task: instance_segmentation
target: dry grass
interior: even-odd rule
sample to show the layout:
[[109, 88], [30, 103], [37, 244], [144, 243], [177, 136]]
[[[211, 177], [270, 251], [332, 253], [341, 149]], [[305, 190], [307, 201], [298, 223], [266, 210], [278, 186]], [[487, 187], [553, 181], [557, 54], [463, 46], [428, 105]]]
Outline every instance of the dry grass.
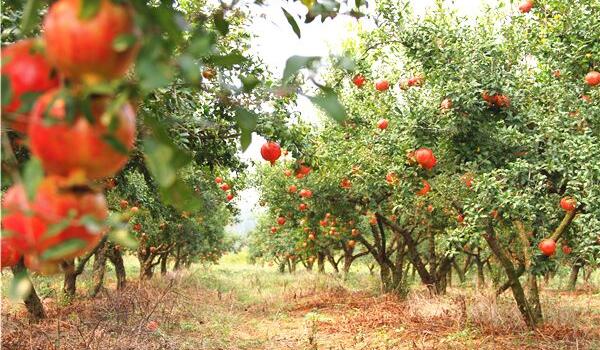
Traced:
[[[238, 265], [200, 268], [178, 275], [155, 279], [146, 283], [131, 283], [125, 291], [117, 292], [111, 289], [94, 300], [80, 297], [71, 305], [61, 306], [53, 299], [45, 300], [49, 318], [37, 325], [29, 325], [22, 307], [3, 300], [2, 321], [2, 349], [209, 349], [213, 350], [262, 349], [326, 349], [331, 350], [424, 349], [600, 349], [600, 297], [592, 290], [569, 293], [547, 290], [542, 293], [546, 322], [537, 332], [530, 332], [525, 329], [509, 293], [498, 299], [469, 289], [452, 289], [445, 297], [431, 297], [423, 290], [417, 289], [403, 301], [394, 296], [362, 291], [335, 277], [301, 272], [294, 275], [280, 275], [268, 269]], [[356, 279], [364, 284], [371, 283], [366, 275]], [[154, 321], [158, 329], [153, 330]]]

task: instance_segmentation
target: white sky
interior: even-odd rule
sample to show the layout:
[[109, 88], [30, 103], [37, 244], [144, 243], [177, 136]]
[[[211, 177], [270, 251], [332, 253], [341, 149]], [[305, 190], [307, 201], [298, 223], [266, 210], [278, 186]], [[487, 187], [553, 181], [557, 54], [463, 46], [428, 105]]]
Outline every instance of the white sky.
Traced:
[[[331, 53], [338, 55], [341, 51], [341, 44], [355, 33], [356, 19], [348, 16], [339, 16], [334, 19], [327, 19], [323, 24], [319, 18], [308, 24], [303, 23], [297, 19], [301, 32], [301, 38], [297, 37], [288, 23], [281, 9], [282, 6], [295, 17], [306, 13], [306, 8], [299, 2], [290, 3], [280, 0], [267, 0], [265, 6], [252, 6], [252, 12], [257, 16], [248, 28], [255, 37], [252, 41], [251, 53], [262, 58], [275, 77], [281, 77], [287, 59], [292, 55], [313, 56], [327, 56]], [[263, 209], [258, 204], [259, 193], [257, 189], [251, 188], [238, 193], [235, 203], [241, 209], [240, 223], [230, 229], [244, 235], [254, 227], [256, 214]], [[483, 9], [484, 3], [492, 5], [497, 4], [500, 0], [445, 0], [447, 4], [456, 8], [461, 15], [475, 16]], [[260, 154], [260, 148], [265, 141], [262, 137], [253, 134], [253, 140], [250, 146], [242, 155], [242, 159], [248, 160], [262, 161]], [[317, 121], [315, 108], [304, 97], [298, 100], [298, 108], [306, 121]], [[434, 0], [411, 0], [416, 13], [421, 15], [434, 4]], [[367, 17], [359, 20], [364, 28], [370, 28], [373, 24]]]

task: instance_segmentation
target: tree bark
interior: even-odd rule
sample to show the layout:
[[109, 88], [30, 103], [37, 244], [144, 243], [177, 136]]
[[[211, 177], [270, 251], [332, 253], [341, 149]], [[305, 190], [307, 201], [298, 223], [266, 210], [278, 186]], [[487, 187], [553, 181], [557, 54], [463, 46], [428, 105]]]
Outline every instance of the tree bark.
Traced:
[[572, 291], [576, 289], [576, 286], [580, 270], [583, 265], [583, 262], [579, 259], [572, 265], [571, 272], [569, 277], [568, 286], [568, 290]]
[[75, 263], [73, 259], [63, 262], [64, 275], [63, 288], [63, 292], [67, 298], [71, 299], [75, 297], [76, 291], [76, 280], [78, 275], [75, 268]]
[[317, 254], [317, 258], [318, 272], [321, 273], [325, 273], [325, 256], [322, 252], [318, 252]]
[[484, 264], [479, 254], [475, 257], [475, 261], [477, 269], [477, 281], [476, 285], [478, 289], [482, 289], [485, 288], [486, 282], [485, 284]]
[[[29, 276], [25, 278], [29, 279], [30, 285], [30, 290], [28, 294], [24, 297], [24, 303], [28, 312], [30, 322], [35, 323], [39, 322], [41, 320], [46, 318], [46, 314], [42, 303]], [[13, 276], [27, 273], [26, 268], [24, 264], [22, 258], [18, 264], [12, 267]]]
[[126, 284], [126, 272], [121, 252], [117, 247], [112, 246], [108, 251], [108, 258], [114, 266], [117, 280], [117, 290], [120, 290], [124, 288]]
[[93, 286], [89, 293], [91, 297], [95, 297], [101, 289], [103, 287], [107, 256], [108, 245], [106, 243], [102, 243], [102, 246], [99, 247], [95, 254], [95, 258], [93, 266], [93, 270], [92, 274], [93, 278]]
[[161, 275], [166, 275], [167, 271], [168, 253], [169, 252], [164, 252], [166, 253], [161, 254], [160, 259], [160, 267]]
[[514, 266], [497, 240], [494, 233], [493, 228], [490, 223], [487, 228], [484, 237], [493, 253], [499, 261], [505, 272], [508, 278], [513, 295], [524, 321], [529, 328], [533, 330], [541, 320], [535, 317], [535, 315], [526, 297], [518, 276], [514, 268]]
[[538, 287], [537, 278], [534, 274], [530, 273], [528, 282], [529, 286], [529, 302], [531, 306], [534, 317], [539, 320], [542, 320], [543, 318], [542, 310], [539, 295], [539, 291]]

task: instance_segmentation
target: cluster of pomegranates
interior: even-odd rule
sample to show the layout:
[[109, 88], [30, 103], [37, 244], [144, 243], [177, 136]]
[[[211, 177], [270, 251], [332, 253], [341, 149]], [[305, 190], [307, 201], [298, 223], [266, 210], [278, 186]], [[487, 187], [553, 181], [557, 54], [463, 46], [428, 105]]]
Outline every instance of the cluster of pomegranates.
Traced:
[[[105, 196], [91, 186], [92, 182], [114, 175], [128, 160], [128, 152], [134, 147], [136, 118], [134, 109], [129, 102], [117, 102], [113, 95], [105, 94], [85, 96], [81, 93], [93, 84], [110, 82], [123, 77], [130, 67], [137, 53], [137, 43], [115, 48], [115, 40], [120, 37], [137, 38], [132, 8], [124, 3], [102, 0], [96, 13], [85, 18], [80, 17], [83, 1], [71, 0], [58, 0], [51, 5], [43, 21], [43, 37], [23, 40], [2, 49], [2, 74], [10, 83], [10, 101], [2, 109], [3, 121], [11, 128], [27, 137], [32, 156], [40, 160], [46, 176], [38, 183], [14, 184], [3, 197], [2, 238], [2, 267], [14, 265], [24, 256], [26, 266], [33, 270], [50, 273], [58, 270], [62, 260], [78, 256], [96, 245], [106, 231], [102, 224], [108, 214]], [[26, 105], [25, 97], [39, 95], [29, 111]]]
[[219, 185], [220, 189], [226, 192], [226, 197], [227, 201], [229, 201], [233, 200], [234, 196], [230, 191], [231, 190], [231, 186], [229, 184], [225, 183], [223, 179], [220, 177], [216, 177], [215, 179], [215, 183]]
[[[414, 87], [421, 86], [424, 80], [422, 76], [416, 76], [400, 81], [400, 87], [402, 90], [406, 90], [410, 87]], [[389, 89], [390, 85], [389, 81], [385, 79], [380, 79], [375, 82], [374, 86], [377, 91], [381, 92], [385, 91]], [[352, 79], [353, 84], [357, 87], [362, 88], [366, 82], [365, 76], [361, 74], [356, 74]]]

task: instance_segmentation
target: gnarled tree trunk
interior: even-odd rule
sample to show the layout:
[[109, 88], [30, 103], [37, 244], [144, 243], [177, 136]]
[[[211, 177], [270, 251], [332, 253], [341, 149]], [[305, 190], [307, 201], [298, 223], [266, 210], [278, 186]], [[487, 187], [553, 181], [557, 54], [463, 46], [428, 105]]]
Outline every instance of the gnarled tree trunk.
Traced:
[[[31, 286], [28, 294], [24, 298], [24, 303], [28, 312], [30, 322], [36, 323], [42, 319], [46, 318], [46, 314], [42, 303], [38, 296], [34, 286], [30, 279]], [[26, 269], [22, 259], [18, 264], [12, 267], [13, 276], [17, 276], [23, 274], [27, 274]]]
[[95, 254], [95, 259], [94, 261], [92, 274], [93, 278], [93, 284], [92, 288], [89, 293], [92, 298], [97, 295], [103, 286], [104, 281], [104, 277], [106, 266], [107, 255], [108, 245], [104, 241], [101, 246], [97, 250]]
[[119, 290], [124, 288], [126, 284], [126, 272], [123, 261], [122, 254], [119, 247], [113, 246], [108, 249], [107, 254], [108, 259], [110, 260], [113, 265], [115, 269], [115, 273], [117, 278], [117, 289]]

